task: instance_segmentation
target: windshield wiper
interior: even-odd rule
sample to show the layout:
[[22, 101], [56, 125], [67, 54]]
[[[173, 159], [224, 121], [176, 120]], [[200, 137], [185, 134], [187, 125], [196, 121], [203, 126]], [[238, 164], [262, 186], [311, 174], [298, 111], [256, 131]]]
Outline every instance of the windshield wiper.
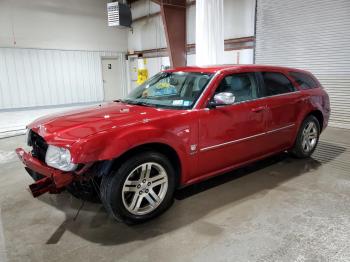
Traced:
[[157, 105], [147, 103], [145, 102], [140, 101], [126, 100], [122, 100], [122, 102], [133, 105], [147, 106], [150, 107], [156, 106]]

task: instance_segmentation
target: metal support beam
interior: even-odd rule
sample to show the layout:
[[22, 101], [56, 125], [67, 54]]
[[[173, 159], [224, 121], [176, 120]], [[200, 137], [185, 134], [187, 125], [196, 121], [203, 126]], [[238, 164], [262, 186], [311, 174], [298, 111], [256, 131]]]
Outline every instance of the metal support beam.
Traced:
[[174, 67], [186, 66], [186, 0], [151, 0], [159, 4], [160, 4], [162, 20], [164, 26], [167, 44], [167, 49], [169, 54], [171, 66]]

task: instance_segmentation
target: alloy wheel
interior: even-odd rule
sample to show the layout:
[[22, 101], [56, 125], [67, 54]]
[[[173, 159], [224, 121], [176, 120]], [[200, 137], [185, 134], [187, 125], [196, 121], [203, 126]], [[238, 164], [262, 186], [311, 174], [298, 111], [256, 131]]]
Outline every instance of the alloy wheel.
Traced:
[[148, 162], [142, 164], [138, 166], [130, 172], [125, 181], [122, 190], [122, 198], [124, 206], [129, 212], [135, 215], [144, 215], [151, 212], [157, 208], [162, 202], [167, 192], [168, 186], [168, 178], [166, 170], [159, 164], [154, 162]]
[[303, 151], [307, 153], [313, 150], [316, 145], [318, 136], [318, 132], [316, 124], [313, 122], [309, 122], [305, 127], [303, 131], [302, 142], [302, 147]]

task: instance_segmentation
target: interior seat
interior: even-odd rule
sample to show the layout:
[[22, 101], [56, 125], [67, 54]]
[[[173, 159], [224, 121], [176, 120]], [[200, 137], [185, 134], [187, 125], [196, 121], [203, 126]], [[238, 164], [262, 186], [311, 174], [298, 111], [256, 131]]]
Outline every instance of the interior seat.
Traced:
[[231, 81], [231, 91], [234, 95], [235, 97], [235, 101], [238, 102], [250, 100], [252, 99], [252, 93], [251, 82], [249, 78], [248, 77], [236, 76], [232, 76]]

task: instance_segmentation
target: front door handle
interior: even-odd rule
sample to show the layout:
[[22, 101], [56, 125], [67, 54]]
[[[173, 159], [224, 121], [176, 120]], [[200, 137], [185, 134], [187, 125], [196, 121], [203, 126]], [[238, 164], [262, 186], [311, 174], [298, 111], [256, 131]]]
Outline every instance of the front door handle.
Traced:
[[251, 109], [251, 111], [257, 113], [265, 110], [267, 108], [265, 106], [261, 106], [256, 108]]

